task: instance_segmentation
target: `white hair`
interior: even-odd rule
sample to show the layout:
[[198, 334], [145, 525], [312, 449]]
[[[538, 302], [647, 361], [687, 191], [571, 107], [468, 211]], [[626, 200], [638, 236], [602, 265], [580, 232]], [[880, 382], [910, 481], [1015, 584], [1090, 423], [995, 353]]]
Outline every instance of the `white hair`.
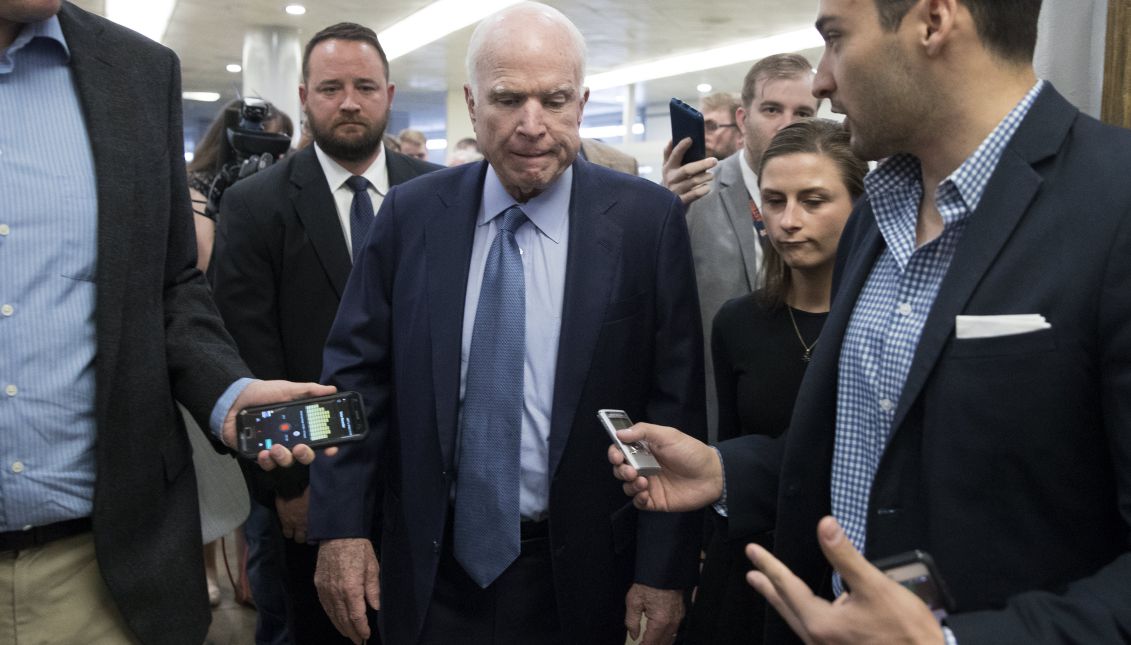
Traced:
[[579, 87], [584, 82], [586, 66], [587, 48], [584, 38], [575, 25], [563, 14], [555, 8], [536, 2], [522, 2], [501, 10], [482, 20], [478, 25], [471, 36], [465, 61], [467, 76], [474, 96], [478, 94], [478, 71], [477, 66], [485, 46], [492, 43], [491, 34], [510, 17], [523, 14], [533, 19], [539, 19], [547, 23], [561, 27], [569, 39], [576, 57]]

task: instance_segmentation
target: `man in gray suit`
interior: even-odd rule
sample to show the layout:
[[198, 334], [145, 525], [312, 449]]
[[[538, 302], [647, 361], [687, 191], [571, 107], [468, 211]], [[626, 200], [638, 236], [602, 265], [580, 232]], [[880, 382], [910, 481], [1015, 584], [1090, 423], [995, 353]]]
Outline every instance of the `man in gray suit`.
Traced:
[[709, 436], [714, 440], [717, 421], [717, 407], [710, 334], [714, 316], [725, 302], [759, 288], [762, 254], [761, 244], [768, 243], [759, 233], [761, 200], [756, 175], [764, 150], [776, 132], [790, 123], [816, 115], [818, 102], [811, 93], [813, 69], [808, 60], [797, 54], [778, 54], [761, 60], [751, 67], [744, 80], [741, 98], [742, 103], [736, 113], [736, 121], [743, 136], [743, 148], [720, 162], [716, 171], [717, 186], [706, 196], [690, 205], [687, 217], [700, 299], [701, 314], [704, 328]]

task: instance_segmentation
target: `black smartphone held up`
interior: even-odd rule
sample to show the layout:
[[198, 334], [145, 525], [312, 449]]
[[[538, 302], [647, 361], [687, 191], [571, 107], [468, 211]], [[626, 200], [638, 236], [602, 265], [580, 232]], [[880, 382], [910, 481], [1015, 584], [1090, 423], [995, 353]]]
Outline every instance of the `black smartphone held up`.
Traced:
[[925, 602], [938, 620], [943, 620], [949, 613], [954, 611], [954, 604], [931, 556], [923, 551], [915, 550], [875, 561], [873, 564], [882, 571], [886, 576], [905, 587]]
[[242, 410], [237, 414], [237, 438], [239, 451], [242, 455], [254, 459], [261, 450], [269, 450], [274, 444], [281, 444], [289, 449], [301, 443], [317, 448], [363, 439], [368, 430], [366, 416], [360, 395], [355, 392], [346, 391], [327, 396], [296, 400], [270, 405], [253, 407]]
[[623, 443], [617, 436], [617, 431], [630, 428], [634, 424], [623, 410], [602, 409], [598, 411], [598, 417], [612, 440], [625, 456], [627, 463], [635, 469], [639, 474], [647, 477], [658, 474], [662, 468], [644, 442]]
[[677, 98], [672, 98], [670, 102], [670, 115], [672, 135], [672, 147], [676, 146], [684, 139], [690, 137], [692, 141], [691, 146], [685, 153], [681, 164], [685, 164], [701, 160], [706, 157], [704, 117], [699, 111]]

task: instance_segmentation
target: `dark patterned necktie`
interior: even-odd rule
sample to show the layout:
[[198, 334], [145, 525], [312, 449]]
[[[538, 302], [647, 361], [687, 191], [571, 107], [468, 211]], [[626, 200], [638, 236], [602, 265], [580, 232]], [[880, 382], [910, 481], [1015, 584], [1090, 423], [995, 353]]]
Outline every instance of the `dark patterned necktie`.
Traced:
[[520, 523], [519, 498], [521, 425], [523, 411], [525, 344], [525, 291], [522, 258], [514, 233], [528, 219], [518, 206], [511, 206], [498, 219], [497, 232], [488, 252], [473, 330], [466, 377], [453, 532], [455, 556], [473, 580], [483, 588], [491, 584], [520, 554]]
[[365, 177], [355, 175], [346, 180], [346, 184], [354, 193], [350, 211], [351, 242], [353, 257], [355, 262], [360, 252], [369, 229], [374, 219], [374, 209], [368, 190], [370, 183]]

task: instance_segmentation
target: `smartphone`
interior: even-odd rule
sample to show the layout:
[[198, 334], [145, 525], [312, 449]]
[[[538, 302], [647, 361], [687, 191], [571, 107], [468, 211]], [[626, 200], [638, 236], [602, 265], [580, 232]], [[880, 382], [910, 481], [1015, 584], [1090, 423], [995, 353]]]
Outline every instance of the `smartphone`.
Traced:
[[242, 410], [237, 414], [237, 437], [239, 453], [254, 459], [260, 451], [269, 449], [277, 443], [289, 448], [301, 443], [317, 448], [363, 439], [368, 430], [366, 416], [360, 395], [355, 392], [346, 391], [327, 396], [296, 400], [270, 405], [253, 407]]
[[670, 102], [670, 115], [673, 147], [686, 138], [690, 137], [692, 141], [691, 147], [684, 154], [682, 165], [704, 159], [706, 155], [704, 117], [699, 111], [677, 98], [672, 98]]
[[873, 564], [888, 577], [908, 589], [926, 603], [937, 619], [941, 621], [954, 609], [954, 604], [931, 556], [923, 551], [915, 550], [875, 561]]
[[622, 430], [630, 427], [634, 424], [623, 410], [603, 409], [598, 411], [597, 415], [612, 440], [624, 454], [629, 465], [636, 469], [639, 474], [647, 477], [658, 474], [662, 468], [644, 442], [623, 443], [617, 436], [617, 430]]

